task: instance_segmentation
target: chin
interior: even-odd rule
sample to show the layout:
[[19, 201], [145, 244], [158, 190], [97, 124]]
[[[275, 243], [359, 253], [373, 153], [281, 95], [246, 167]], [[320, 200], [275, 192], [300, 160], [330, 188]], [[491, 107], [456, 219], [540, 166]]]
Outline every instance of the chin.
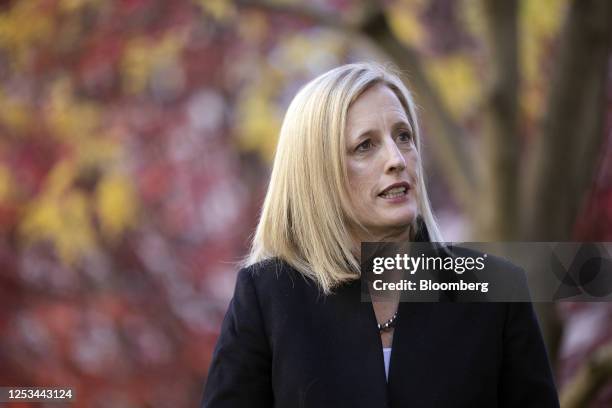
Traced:
[[415, 219], [415, 216], [411, 216], [409, 217], [399, 217], [387, 218], [383, 224], [383, 228], [387, 228], [389, 229], [396, 230], [402, 228], [408, 228], [412, 224]]
[[411, 209], [407, 209], [400, 211], [398, 211], [393, 214], [389, 214], [388, 218], [387, 218], [389, 222], [388, 225], [397, 227], [402, 226], [407, 226], [411, 224], [416, 220], [417, 214], [416, 209], [409, 208]]
[[407, 228], [413, 223], [414, 219], [415, 218], [412, 218], [408, 219], [400, 219], [396, 220], [388, 225], [393, 228], [398, 228], [403, 227]]

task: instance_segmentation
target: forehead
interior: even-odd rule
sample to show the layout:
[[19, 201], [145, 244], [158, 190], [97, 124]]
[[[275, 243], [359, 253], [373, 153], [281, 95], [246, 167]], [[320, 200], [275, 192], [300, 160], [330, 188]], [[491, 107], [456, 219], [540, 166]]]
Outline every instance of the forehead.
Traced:
[[377, 84], [367, 90], [354, 101], [347, 113], [347, 128], [349, 135], [360, 130], [371, 130], [366, 128], [379, 124], [381, 121], [386, 122], [391, 126], [398, 122], [404, 122], [409, 123], [407, 114], [403, 106], [393, 90], [383, 84]]

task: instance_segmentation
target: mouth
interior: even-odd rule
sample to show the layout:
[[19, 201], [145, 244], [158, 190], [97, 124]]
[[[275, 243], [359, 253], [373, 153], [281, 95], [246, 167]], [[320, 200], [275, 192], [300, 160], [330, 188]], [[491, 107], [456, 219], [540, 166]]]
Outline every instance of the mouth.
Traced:
[[396, 183], [389, 186], [382, 191], [382, 192], [377, 195], [382, 198], [389, 199], [398, 198], [407, 195], [411, 187], [409, 183], [405, 182], [399, 182], [401, 183]]

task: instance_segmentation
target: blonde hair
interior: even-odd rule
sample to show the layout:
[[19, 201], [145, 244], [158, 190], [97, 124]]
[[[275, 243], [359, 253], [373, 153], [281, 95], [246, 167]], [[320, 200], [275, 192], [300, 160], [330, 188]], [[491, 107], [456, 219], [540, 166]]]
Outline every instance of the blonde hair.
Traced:
[[[410, 93], [398, 76], [390, 68], [374, 63], [355, 63], [341, 66], [324, 73], [307, 84], [297, 93], [287, 110], [281, 129], [270, 180], [259, 221], [245, 265], [249, 265], [271, 258], [280, 258], [317, 284], [326, 295], [341, 283], [359, 278], [359, 262], [352, 252], [354, 244], [349, 229], [349, 222], [356, 222], [348, 197], [348, 180], [344, 157], [346, 120], [349, 107], [364, 91], [377, 84], [384, 84], [394, 92], [403, 106], [414, 130], [416, 150], [421, 153], [420, 136], [414, 102]], [[432, 241], [442, 241], [427, 195], [421, 163], [418, 159], [416, 195], [418, 210]], [[416, 233], [412, 226], [411, 237]]]

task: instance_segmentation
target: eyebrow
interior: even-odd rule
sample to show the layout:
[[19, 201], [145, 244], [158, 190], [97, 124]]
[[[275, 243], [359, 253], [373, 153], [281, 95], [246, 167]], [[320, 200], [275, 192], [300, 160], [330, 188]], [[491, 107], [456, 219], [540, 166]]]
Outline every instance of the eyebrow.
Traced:
[[[397, 122], [391, 127], [393, 131], [395, 131], [399, 128], [407, 128], [407, 129], [410, 133], [414, 134], [414, 131], [412, 126], [409, 122], [402, 120], [401, 120]], [[371, 136], [371, 134], [375, 133], [375, 130], [371, 129], [359, 133], [359, 135], [354, 140], [358, 140], [364, 137]]]
[[403, 120], [396, 122], [392, 127], [393, 130], [395, 130], [402, 127], [406, 127], [411, 133], [414, 133], [414, 131], [411, 123]]

